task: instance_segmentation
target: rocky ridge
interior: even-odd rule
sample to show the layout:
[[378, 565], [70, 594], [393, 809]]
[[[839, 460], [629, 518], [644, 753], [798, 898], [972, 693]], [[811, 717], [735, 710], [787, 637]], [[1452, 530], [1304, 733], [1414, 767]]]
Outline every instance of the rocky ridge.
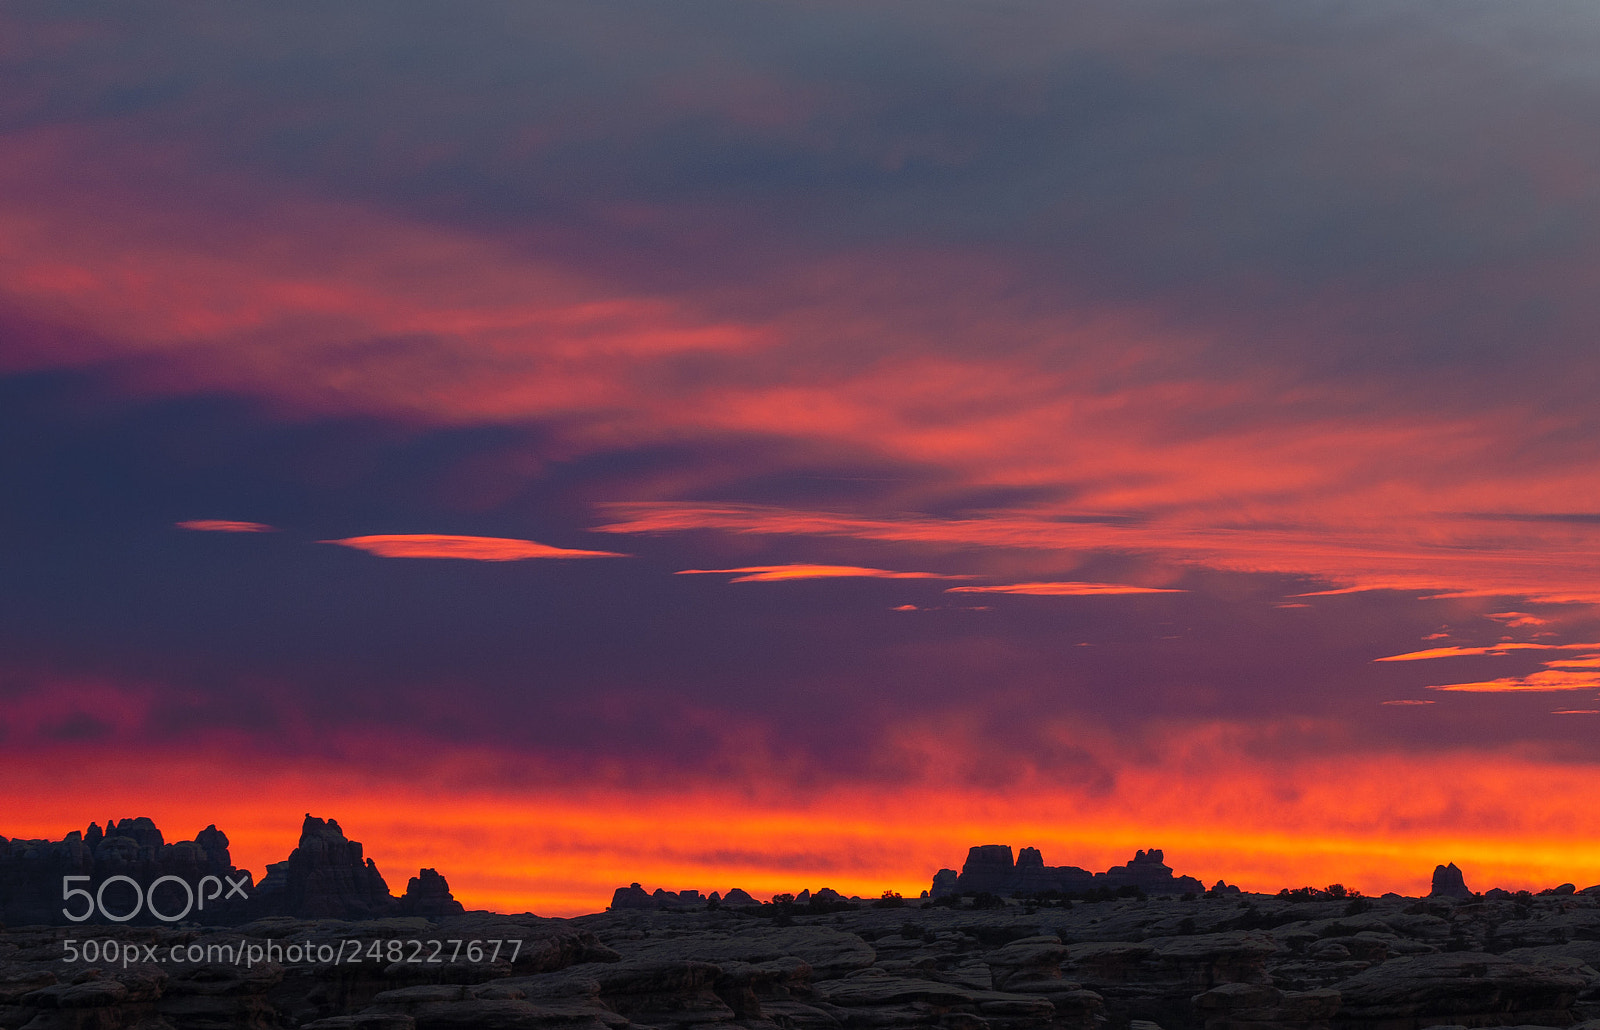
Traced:
[[972, 847], [960, 872], [943, 868], [935, 874], [929, 895], [935, 898], [962, 893], [982, 892], [1002, 896], [1041, 894], [1046, 893], [1079, 894], [1102, 889], [1111, 890], [1129, 889], [1158, 894], [1197, 893], [1205, 889], [1199, 880], [1187, 876], [1174, 876], [1173, 870], [1165, 864], [1163, 852], [1158, 849], [1140, 850], [1123, 866], [1096, 873], [1074, 866], [1046, 867], [1040, 850], [1025, 846], [1014, 859], [1010, 845], [989, 844]]

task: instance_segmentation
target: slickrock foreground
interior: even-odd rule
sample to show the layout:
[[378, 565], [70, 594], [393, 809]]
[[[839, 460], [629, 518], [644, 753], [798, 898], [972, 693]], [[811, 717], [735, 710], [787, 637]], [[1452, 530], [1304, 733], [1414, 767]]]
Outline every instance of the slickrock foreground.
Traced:
[[[1092, 1028], [1414, 1030], [1427, 1027], [1600, 1026], [1600, 899], [1584, 894], [1499, 898], [1310, 900], [1233, 894], [1209, 897], [1080, 901], [1064, 908], [1012, 901], [993, 908], [905, 905], [822, 911], [835, 904], [734, 909], [621, 910], [568, 920], [470, 914], [347, 922], [275, 918], [224, 929], [116, 926], [11, 928], [0, 934], [0, 1028], [87, 1030], [314, 1027], [318, 1030], [445, 1030], [455, 1028], [841, 1030], [936, 1026], [942, 1030], [1088, 1030]], [[270, 940], [379, 956], [356, 965], [298, 961], [170, 961], [172, 947], [200, 956], [211, 946], [265, 945]], [[390, 941], [521, 941], [515, 957], [461, 954], [456, 962], [391, 962]], [[139, 947], [133, 963], [62, 962], [67, 939]]]

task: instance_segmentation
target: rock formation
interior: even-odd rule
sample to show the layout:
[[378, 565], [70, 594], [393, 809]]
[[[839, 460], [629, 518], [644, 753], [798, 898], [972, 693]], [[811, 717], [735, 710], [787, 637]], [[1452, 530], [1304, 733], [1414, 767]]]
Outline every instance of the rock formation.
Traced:
[[[149, 908], [151, 886], [170, 876], [182, 883], [161, 882], [154, 896], [164, 914], [198, 925], [233, 925], [264, 917], [366, 919], [389, 915], [411, 915], [436, 918], [462, 913], [445, 880], [433, 869], [420, 870], [401, 900], [393, 897], [372, 859], [363, 859], [361, 843], [347, 840], [337, 822], [306, 815], [298, 845], [285, 861], [271, 864], [259, 886], [248, 872], [232, 866], [227, 836], [211, 824], [189, 841], [168, 842], [149, 818], [122, 819], [68, 833], [62, 841], [0, 839], [0, 925], [69, 925], [101, 895], [102, 884], [116, 877], [130, 877], [139, 888], [113, 882], [103, 893], [104, 913], [96, 907], [84, 924], [95, 925], [121, 921], [105, 917], [136, 912], [127, 922], [137, 927], [161, 924]], [[64, 897], [63, 877], [86, 877], [69, 885], [87, 889], [89, 896]]]
[[400, 899], [398, 909], [401, 916], [417, 916], [432, 919], [461, 914], [465, 911], [463, 905], [454, 899], [446, 879], [434, 869], [424, 868], [419, 871], [419, 875], [410, 879], [405, 893]]
[[935, 898], [983, 892], [1003, 897], [1033, 895], [1052, 891], [1064, 894], [1077, 894], [1101, 889], [1136, 888], [1148, 894], [1197, 894], [1205, 890], [1199, 880], [1186, 876], [1176, 877], [1165, 863], [1162, 850], [1139, 851], [1127, 864], [1095, 874], [1075, 866], [1050, 867], [1045, 865], [1040, 850], [1030, 847], [1024, 847], [1014, 861], [1011, 846], [990, 844], [972, 847], [960, 873], [945, 868], [935, 874], [929, 896]]
[[[84, 875], [94, 889], [111, 877], [126, 876], [138, 883], [141, 896], [161, 877], [176, 876], [194, 888], [207, 876], [240, 882], [250, 894], [250, 874], [232, 866], [227, 836], [210, 824], [192, 840], [168, 843], [150, 818], [108, 820], [104, 830], [95, 822], [85, 832], [73, 831], [60, 841], [0, 838], [0, 924], [13, 925], [70, 923], [63, 909], [76, 913], [85, 903], [79, 898], [64, 898], [63, 877]], [[213, 899], [192, 899], [199, 905], [192, 917], [220, 923], [234, 921], [243, 914], [240, 897], [227, 898], [228, 891], [219, 889]], [[117, 883], [105, 895], [106, 906], [118, 915], [133, 910], [137, 900], [132, 889]], [[170, 885], [161, 888], [160, 903], [173, 915], [182, 910], [184, 901]], [[129, 921], [135, 925], [149, 925], [158, 921], [142, 906]], [[96, 916], [89, 921], [104, 922]]]
[[[619, 887], [614, 890], [609, 911], [638, 910], [646, 911], [703, 908], [714, 900], [718, 906], [738, 907], [757, 906], [762, 904], [743, 889], [733, 888], [724, 895], [714, 891], [708, 896], [694, 889], [686, 889], [676, 892], [658, 888], [652, 892], [646, 890], [636, 881], [627, 887]], [[836, 903], [848, 900], [834, 890], [824, 887], [814, 894], [807, 888], [792, 898], [793, 903], [802, 906], [814, 903]], [[849, 899], [858, 902], [860, 898]]]
[[372, 859], [363, 857], [361, 843], [348, 840], [335, 820], [325, 820], [306, 814], [298, 845], [284, 862], [270, 864], [257, 892], [263, 913], [311, 918], [358, 919], [377, 918], [397, 913], [398, 905]]
[[1466, 885], [1461, 870], [1453, 863], [1437, 866], [1432, 876], [1432, 888], [1428, 897], [1455, 898], [1472, 898], [1473, 894]]

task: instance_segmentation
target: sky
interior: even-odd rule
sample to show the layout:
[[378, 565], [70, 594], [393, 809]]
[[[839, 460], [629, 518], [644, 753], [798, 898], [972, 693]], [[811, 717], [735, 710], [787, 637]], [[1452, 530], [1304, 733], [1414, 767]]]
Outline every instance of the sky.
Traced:
[[1048, 3], [1043, 0], [744, 0], [216, 5], [155, 0], [17, 0], [0, 13], [0, 834], [57, 837], [94, 821], [148, 814], [175, 840], [216, 822], [255, 875], [291, 849], [304, 812], [339, 819], [399, 891], [419, 866], [437, 866], [467, 906], [564, 916], [603, 908], [615, 886], [914, 894], [978, 843], [1040, 846], [1046, 862], [1102, 869], [1159, 846], [1177, 872], [1263, 890], [1340, 882], [1369, 893], [1425, 893], [1434, 864], [1456, 861], [1474, 889], [1600, 884], [1600, 191], [1600, 12], [1592, 3]]

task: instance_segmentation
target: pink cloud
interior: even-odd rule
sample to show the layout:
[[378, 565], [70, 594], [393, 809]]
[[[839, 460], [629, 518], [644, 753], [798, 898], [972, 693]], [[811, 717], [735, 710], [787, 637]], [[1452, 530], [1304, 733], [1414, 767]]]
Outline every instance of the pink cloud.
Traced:
[[963, 575], [922, 572], [905, 572], [863, 567], [796, 563], [795, 564], [718, 569], [692, 569], [678, 571], [676, 575], [733, 574], [737, 576], [729, 582], [765, 582], [828, 578], [940, 579], [963, 579], [971, 577]]
[[[609, 532], [669, 532], [693, 528], [1061, 552], [1129, 551], [1174, 564], [1316, 576], [1336, 590], [1391, 590], [1600, 602], [1600, 526], [1541, 514], [1592, 510], [1600, 446], [1585, 428], [1589, 408], [1535, 405], [1513, 396], [1424, 411], [1360, 382], [1313, 382], [1262, 363], [1223, 365], [1209, 359], [1219, 325], [1181, 323], [1158, 309], [1108, 304], [1062, 308], [1018, 292], [1028, 270], [993, 252], [889, 242], [788, 258], [741, 286], [692, 280], [669, 291], [581, 271], [552, 243], [326, 199], [242, 171], [207, 166], [180, 149], [140, 145], [86, 123], [10, 134], [0, 141], [0, 302], [20, 317], [61, 330], [61, 340], [20, 342], [0, 356], [6, 369], [116, 364], [146, 390], [237, 390], [295, 411], [379, 414], [437, 424], [551, 421], [569, 455], [651, 444], [761, 438], [806, 455], [840, 456], [935, 471], [938, 489], [909, 487], [895, 500], [907, 514], [881, 516], [680, 503], [691, 490], [637, 483], [631, 505], [609, 509]], [[1070, 483], [1072, 499], [944, 519], [925, 516], [940, 496], [1035, 488]], [[1045, 582], [1051, 569], [1021, 574]]]
[[1510, 612], [1488, 613], [1485, 617], [1501, 622], [1509, 628], [1531, 627], [1549, 625], [1549, 620], [1526, 613], [1512, 611]]
[[398, 534], [394, 535], [375, 535], [320, 541], [365, 551], [382, 557], [405, 558], [458, 559], [495, 562], [553, 558], [558, 559], [628, 557], [615, 552], [568, 549], [550, 546], [522, 539], [436, 534]]
[[1143, 587], [1120, 584], [1085, 582], [1033, 582], [1001, 585], [966, 586], [947, 588], [946, 592], [977, 593], [999, 593], [1038, 596], [1091, 596], [1137, 594], [1180, 593], [1186, 592], [1178, 589]]
[[270, 525], [256, 522], [213, 519], [184, 520], [174, 524], [179, 528], [195, 531], [239, 533], [254, 533], [275, 532], [277, 528]]

